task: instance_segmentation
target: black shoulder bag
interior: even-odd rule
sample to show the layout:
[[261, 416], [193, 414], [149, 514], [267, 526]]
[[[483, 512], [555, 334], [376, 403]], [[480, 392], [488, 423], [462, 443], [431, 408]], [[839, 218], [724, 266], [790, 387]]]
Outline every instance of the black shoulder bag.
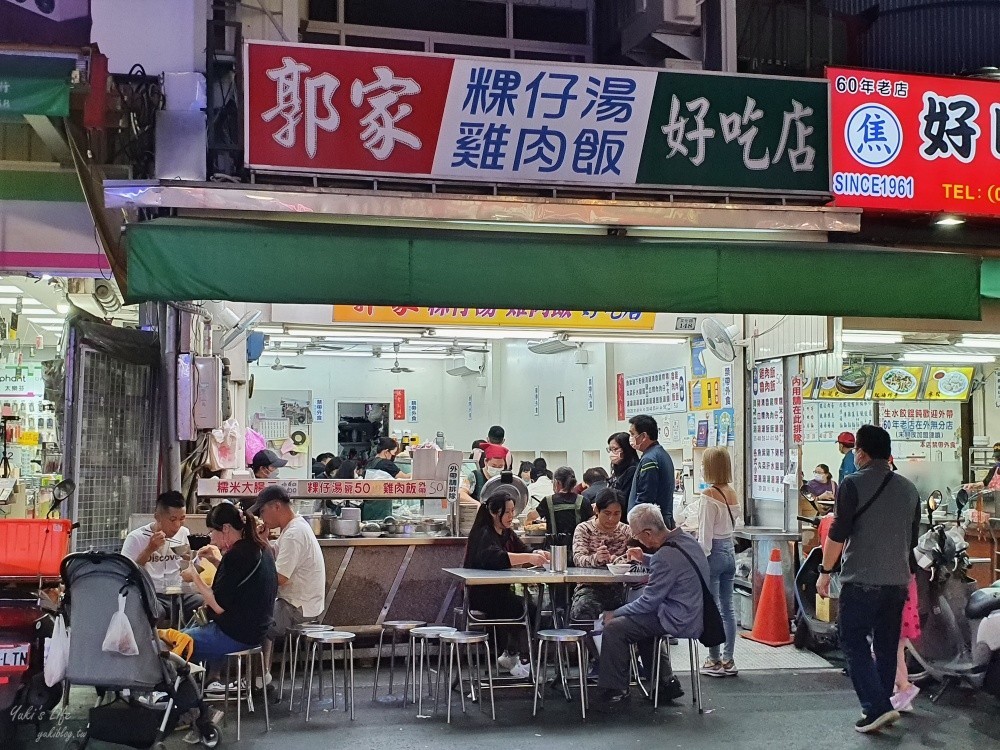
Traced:
[[884, 479], [872, 497], [862, 507], [858, 509], [853, 517], [852, 521], [855, 522], [870, 508], [882, 493], [895, 474], [890, 471]]
[[679, 546], [668, 542], [670, 546], [682, 554], [691, 565], [698, 577], [701, 584], [703, 601], [703, 625], [702, 632], [698, 640], [705, 646], [710, 648], [724, 644], [726, 637], [722, 619], [714, 597], [709, 589], [699, 568], [690, 555]]

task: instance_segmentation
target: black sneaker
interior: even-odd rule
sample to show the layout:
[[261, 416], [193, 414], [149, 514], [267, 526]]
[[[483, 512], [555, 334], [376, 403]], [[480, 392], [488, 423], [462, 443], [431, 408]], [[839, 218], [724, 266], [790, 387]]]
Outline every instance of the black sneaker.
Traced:
[[862, 718], [857, 721], [855, 725], [856, 731], [860, 733], [871, 733], [880, 731], [884, 727], [890, 726], [896, 722], [901, 718], [899, 712], [895, 710], [891, 710], [871, 719], [866, 715], [862, 715]]
[[661, 702], [666, 702], [678, 699], [684, 696], [684, 692], [679, 681], [676, 676], [672, 676], [667, 680], [661, 680], [659, 690], [659, 698]]
[[600, 690], [600, 695], [589, 703], [589, 707], [593, 710], [602, 713], [615, 713], [629, 704], [630, 698], [630, 693], [628, 689], [620, 691], [609, 689]]

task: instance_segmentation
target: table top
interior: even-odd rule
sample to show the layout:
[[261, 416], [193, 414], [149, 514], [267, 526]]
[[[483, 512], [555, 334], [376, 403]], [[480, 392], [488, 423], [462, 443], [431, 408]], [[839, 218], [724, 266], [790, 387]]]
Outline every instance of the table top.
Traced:
[[605, 568], [569, 568], [566, 573], [557, 573], [547, 570], [516, 568], [504, 570], [483, 570], [463, 568], [442, 568], [445, 574], [461, 580], [467, 585], [541, 584], [588, 583], [643, 583], [648, 579], [648, 575], [639, 573], [614, 574]]

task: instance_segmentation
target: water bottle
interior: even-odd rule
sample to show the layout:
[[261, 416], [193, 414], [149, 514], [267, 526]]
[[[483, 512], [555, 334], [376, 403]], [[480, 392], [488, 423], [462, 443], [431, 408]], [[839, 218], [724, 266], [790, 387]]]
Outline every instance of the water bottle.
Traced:
[[444, 450], [445, 448], [445, 435], [443, 431], [437, 431], [435, 439], [435, 443], [439, 449]]

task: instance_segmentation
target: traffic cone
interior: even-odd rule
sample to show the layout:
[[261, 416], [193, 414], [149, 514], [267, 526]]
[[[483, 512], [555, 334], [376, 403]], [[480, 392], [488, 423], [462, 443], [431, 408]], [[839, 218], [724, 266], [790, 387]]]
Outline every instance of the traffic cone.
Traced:
[[753, 630], [748, 634], [744, 633], [743, 637], [771, 646], [787, 645], [792, 643], [781, 562], [781, 554], [779, 548], [772, 550], [755, 616]]

